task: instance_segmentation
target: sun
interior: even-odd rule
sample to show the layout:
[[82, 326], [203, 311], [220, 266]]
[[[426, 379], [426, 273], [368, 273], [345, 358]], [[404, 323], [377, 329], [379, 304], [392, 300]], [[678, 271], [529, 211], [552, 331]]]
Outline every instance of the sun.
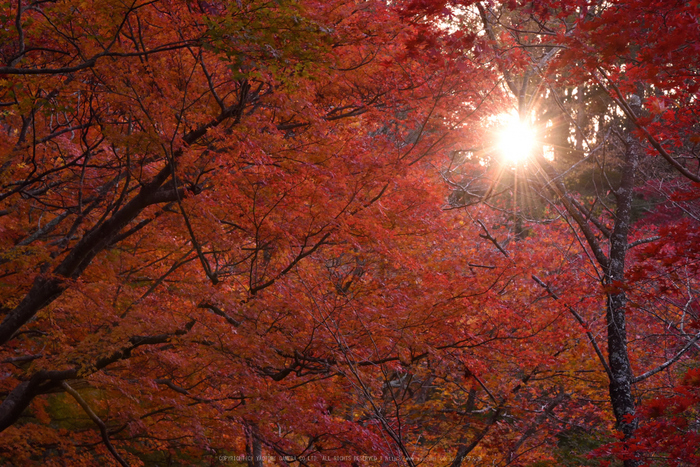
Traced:
[[533, 151], [535, 144], [535, 133], [534, 129], [514, 115], [508, 115], [505, 119], [504, 125], [498, 133], [498, 150], [503, 161], [510, 165], [521, 165], [527, 161]]

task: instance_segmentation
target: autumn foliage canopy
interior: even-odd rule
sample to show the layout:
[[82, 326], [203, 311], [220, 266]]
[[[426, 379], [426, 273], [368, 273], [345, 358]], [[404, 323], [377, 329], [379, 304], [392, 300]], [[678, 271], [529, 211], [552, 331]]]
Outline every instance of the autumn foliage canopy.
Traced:
[[[0, 463], [6, 465], [220, 465], [246, 466], [695, 465], [700, 461], [700, 301], [700, 7], [697, 1], [672, 0], [451, 2], [427, 0], [134, 1], [0, 0]], [[530, 126], [536, 142], [525, 160], [515, 163], [498, 152], [499, 126], [513, 115]]]

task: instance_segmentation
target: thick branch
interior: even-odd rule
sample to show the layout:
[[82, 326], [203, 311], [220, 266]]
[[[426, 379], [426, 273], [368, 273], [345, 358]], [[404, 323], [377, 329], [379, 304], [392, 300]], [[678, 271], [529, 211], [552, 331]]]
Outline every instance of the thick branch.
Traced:
[[547, 185], [560, 199], [566, 210], [580, 228], [586, 239], [588, 244], [600, 266], [607, 270], [609, 261], [595, 235], [587, 221], [573, 203], [573, 199], [568, 194], [559, 174], [556, 171], [541, 154], [536, 154], [536, 161], [545, 175]]
[[241, 322], [233, 318], [217, 306], [210, 303], [205, 302], [198, 305], [198, 308], [209, 309], [215, 314], [222, 317], [230, 324], [235, 327], [240, 326]]
[[36, 373], [27, 381], [22, 382], [14, 388], [0, 405], [0, 433], [14, 423], [37, 395], [48, 393], [60, 387], [64, 380], [80, 378], [100, 370], [113, 363], [130, 357], [134, 349], [144, 345], [151, 345], [168, 343], [173, 337], [183, 335], [190, 331], [196, 322], [191, 320], [184, 328], [171, 333], [149, 336], [135, 336], [131, 338], [126, 346], [105, 357], [101, 358], [91, 366], [77, 367], [67, 370], [55, 371], [41, 370]]
[[[176, 201], [181, 193], [171, 188], [164, 188], [163, 185], [173, 172], [172, 164], [180, 157], [184, 149], [180, 148], [172, 157], [172, 162], [167, 163], [151, 181], [143, 185], [136, 196], [109, 218], [88, 231], [65, 258], [54, 270], [52, 276], [37, 276], [31, 288], [22, 301], [11, 311], [6, 316], [0, 325], [0, 346], [10, 340], [14, 334], [40, 310], [55, 300], [68, 288], [69, 280], [78, 278], [100, 252], [113, 243], [119, 234], [150, 205]], [[232, 118], [237, 122], [240, 120], [246, 101], [246, 92], [241, 90], [241, 97], [237, 104], [228, 108], [211, 121], [187, 133], [183, 138], [184, 145], [189, 146], [206, 134], [207, 130], [217, 126], [226, 120]]]
[[661, 236], [655, 236], [651, 237], [637, 240], [629, 243], [628, 248], [629, 249], [644, 244], [653, 242], [661, 239]]
[[591, 221], [600, 231], [606, 238], [610, 238], [612, 234], [611, 230], [605, 226], [601, 220], [596, 217], [593, 213], [574, 199], [571, 199], [572, 203], [580, 212], [586, 216], [586, 219]]

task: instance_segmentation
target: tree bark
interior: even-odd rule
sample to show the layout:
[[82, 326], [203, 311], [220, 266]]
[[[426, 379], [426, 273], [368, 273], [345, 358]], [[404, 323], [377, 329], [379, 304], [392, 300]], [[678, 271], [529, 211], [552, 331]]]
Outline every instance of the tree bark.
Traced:
[[[576, 223], [586, 239], [604, 273], [603, 282], [606, 295], [606, 315], [608, 354], [608, 365], [610, 372], [610, 380], [609, 391], [611, 404], [618, 428], [626, 439], [631, 438], [637, 426], [635, 415], [635, 406], [632, 390], [634, 379], [629, 358], [628, 344], [626, 332], [626, 310], [627, 296], [624, 288], [626, 259], [626, 254], [629, 247], [629, 235], [632, 219], [632, 206], [638, 166], [644, 151], [642, 144], [629, 131], [624, 140], [626, 147], [621, 172], [621, 181], [614, 193], [616, 200], [613, 229], [610, 233], [609, 250], [607, 256], [599, 241], [588, 224], [588, 220], [582, 217], [573, 200], [568, 194], [559, 174], [542, 156], [536, 158], [550, 184], [550, 188], [560, 199], [566, 210]], [[625, 460], [625, 467], [634, 467], [640, 465], [636, 459]]]
[[249, 422], [244, 426], [246, 437], [246, 451], [248, 467], [263, 467], [262, 444], [257, 433], [257, 428], [255, 424]]
[[[623, 433], [625, 439], [630, 439], [637, 427], [635, 416], [635, 405], [632, 392], [633, 376], [629, 356], [626, 329], [626, 314], [625, 307], [627, 299], [623, 286], [627, 251], [629, 247], [628, 235], [632, 218], [632, 203], [637, 169], [643, 148], [640, 143], [629, 133], [626, 139], [627, 147], [620, 186], [615, 193], [617, 203], [614, 226], [610, 240], [610, 248], [608, 266], [604, 280], [604, 285], [607, 290], [607, 302], [606, 317], [608, 340], [608, 358], [611, 377], [609, 392], [612, 406], [618, 429]], [[625, 466], [629, 467], [639, 465], [635, 459], [625, 461]]]

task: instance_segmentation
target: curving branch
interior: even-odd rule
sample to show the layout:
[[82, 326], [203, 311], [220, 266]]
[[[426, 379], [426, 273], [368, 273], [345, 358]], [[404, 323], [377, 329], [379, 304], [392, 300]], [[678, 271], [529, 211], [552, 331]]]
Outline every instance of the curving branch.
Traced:
[[675, 355], [664, 363], [653, 369], [637, 377], [633, 378], [632, 383], [637, 383], [642, 381], [664, 370], [676, 362], [691, 348], [700, 340], [700, 333], [698, 333]]
[[[614, 95], [608, 89], [608, 92], [613, 100], [629, 119], [644, 135], [647, 140], [661, 156], [679, 172], [685, 177], [696, 183], [700, 183], [700, 176], [696, 175], [691, 172], [674, 158], [662, 145], [644, 126], [640, 124], [637, 116], [617, 86], [605, 72], [602, 68], [598, 67], [598, 70], [606, 80], [610, 88], [614, 91]], [[601, 81], [594, 73], [594, 78], [603, 88], [607, 90], [605, 85]]]
[[114, 458], [124, 467], [129, 467], [129, 465], [115, 449], [110, 440], [106, 425], [94, 412], [87, 403], [76, 390], [71, 387], [67, 382], [63, 381], [60, 386], [72, 396], [90, 418], [98, 427], [105, 445]]

